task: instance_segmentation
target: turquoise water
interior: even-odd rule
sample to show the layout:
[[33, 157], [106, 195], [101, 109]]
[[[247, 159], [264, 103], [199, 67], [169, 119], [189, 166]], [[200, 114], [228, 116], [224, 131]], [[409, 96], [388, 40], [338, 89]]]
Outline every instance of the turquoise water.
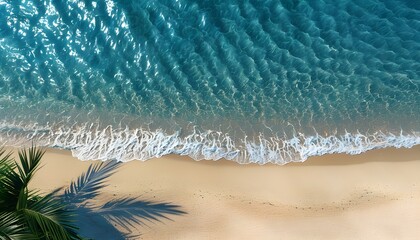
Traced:
[[172, 153], [191, 156], [196, 159], [228, 159], [242, 163], [284, 163], [304, 160], [310, 156], [341, 152], [356, 154], [370, 149], [388, 147], [410, 147], [420, 143], [420, 10], [414, 1], [345, 0], [303, 1], [254, 1], [132, 0], [84, 1], [40, 0], [0, 1], [0, 140], [7, 145], [27, 145], [33, 142], [39, 145], [69, 149], [80, 159], [144, 160]]

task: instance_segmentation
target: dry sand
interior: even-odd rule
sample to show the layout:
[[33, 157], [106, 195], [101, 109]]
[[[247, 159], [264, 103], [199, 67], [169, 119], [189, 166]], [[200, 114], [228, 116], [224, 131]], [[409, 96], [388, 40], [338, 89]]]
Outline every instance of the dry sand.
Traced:
[[[303, 163], [290, 164], [285, 166], [269, 165], [241, 165], [226, 161], [194, 161], [186, 157], [168, 156], [144, 162], [134, 161], [125, 164], [110, 179], [109, 185], [103, 193], [101, 201], [105, 202], [115, 197], [138, 196], [142, 199], [170, 202], [180, 205], [188, 214], [169, 217], [172, 219], [133, 228], [134, 233], [141, 234], [137, 239], [420, 239], [420, 145], [411, 149], [385, 149], [371, 151], [360, 155], [352, 156], [339, 154], [312, 158]], [[44, 161], [44, 166], [37, 174], [32, 186], [46, 191], [68, 184], [89, 166], [92, 162], [82, 162], [72, 157], [70, 151], [48, 149]], [[105, 228], [100, 239], [108, 239]]]

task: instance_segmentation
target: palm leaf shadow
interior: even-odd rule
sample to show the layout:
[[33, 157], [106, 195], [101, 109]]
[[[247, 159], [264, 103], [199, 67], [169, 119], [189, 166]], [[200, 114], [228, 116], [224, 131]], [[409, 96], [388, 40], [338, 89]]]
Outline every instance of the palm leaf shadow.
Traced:
[[64, 202], [76, 213], [76, 224], [79, 228], [79, 234], [85, 237], [95, 239], [126, 239], [134, 236], [123, 233], [117, 228], [119, 227], [129, 232], [130, 227], [134, 227], [137, 225], [144, 225], [148, 222], [159, 222], [163, 219], [170, 219], [166, 215], [181, 215], [187, 212], [180, 210], [180, 206], [165, 202], [144, 201], [131, 197], [125, 197], [112, 200], [100, 206], [95, 205], [90, 201], [100, 194], [100, 190], [107, 186], [105, 182], [115, 171], [121, 164], [115, 161], [108, 161], [92, 164], [75, 182], [74, 180], [59, 198]]

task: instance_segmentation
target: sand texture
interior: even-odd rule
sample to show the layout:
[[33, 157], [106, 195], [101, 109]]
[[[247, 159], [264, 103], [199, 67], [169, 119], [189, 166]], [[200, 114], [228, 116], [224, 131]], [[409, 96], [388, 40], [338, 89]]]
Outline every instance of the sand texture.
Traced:
[[[385, 149], [371, 151], [360, 155], [352, 156], [339, 154], [312, 158], [303, 163], [296, 163], [283, 166], [271, 165], [241, 165], [223, 160], [219, 161], [194, 161], [186, 157], [167, 156], [145, 162], [133, 161], [124, 164], [109, 180], [108, 185], [96, 202], [103, 203], [116, 198], [129, 196], [151, 201], [169, 202], [179, 205], [188, 214], [167, 216], [172, 220], [163, 219], [159, 222], [149, 222], [145, 225], [136, 225], [130, 228], [136, 239], [420, 239], [420, 145], [411, 149]], [[37, 174], [31, 186], [46, 191], [67, 185], [88, 167], [93, 161], [83, 162], [72, 157], [70, 151], [48, 149], [43, 162], [44, 166]], [[97, 235], [97, 239], [111, 239], [107, 229], [98, 229], [93, 223], [92, 230]]]

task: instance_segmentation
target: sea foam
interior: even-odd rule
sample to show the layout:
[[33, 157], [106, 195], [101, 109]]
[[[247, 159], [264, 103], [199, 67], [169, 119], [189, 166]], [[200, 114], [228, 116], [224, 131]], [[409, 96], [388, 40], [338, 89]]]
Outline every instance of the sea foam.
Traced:
[[30, 125], [26, 126], [0, 123], [0, 141], [9, 145], [16, 146], [29, 145], [33, 143], [37, 145], [71, 150], [72, 154], [80, 160], [91, 160], [95, 159], [104, 160], [113, 159], [124, 162], [135, 160], [146, 160], [170, 154], [185, 155], [197, 160], [218, 160], [223, 158], [243, 164], [250, 163], [264, 164], [268, 163], [281, 164], [292, 162], [301, 162], [312, 156], [336, 153], [359, 154], [369, 150], [388, 147], [407, 148], [420, 144], [420, 132], [403, 133], [402, 131], [398, 134], [378, 132], [369, 134], [353, 133], [347, 133], [338, 136], [332, 135], [322, 136], [318, 134], [311, 136], [299, 134], [288, 139], [283, 139], [276, 137], [265, 138], [262, 134], [252, 138], [235, 139], [227, 134], [216, 131], [195, 131], [185, 136], [181, 136], [180, 130], [169, 134], [160, 129], [153, 131], [142, 129], [117, 128], [110, 126], [101, 129], [95, 124], [74, 125], [70, 127], [59, 127]]

